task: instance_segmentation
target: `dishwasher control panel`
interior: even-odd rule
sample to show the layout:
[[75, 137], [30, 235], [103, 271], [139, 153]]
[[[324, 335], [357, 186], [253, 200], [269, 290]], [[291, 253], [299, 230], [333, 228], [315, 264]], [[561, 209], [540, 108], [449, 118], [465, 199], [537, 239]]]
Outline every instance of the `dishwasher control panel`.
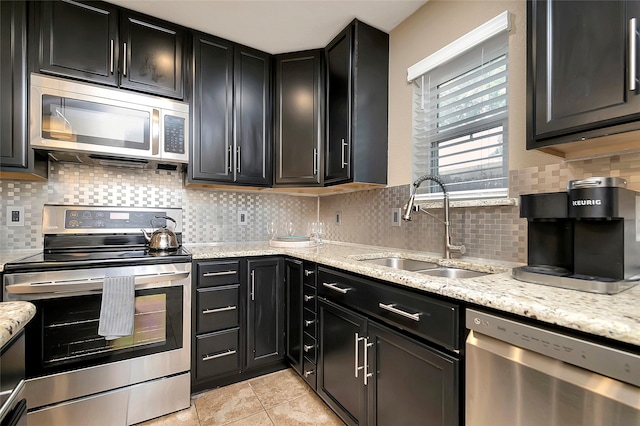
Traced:
[[466, 309], [466, 327], [473, 331], [534, 352], [628, 383], [640, 387], [640, 356], [635, 354], [573, 337], [557, 332], [540, 328], [495, 315], [486, 313], [472, 309]]

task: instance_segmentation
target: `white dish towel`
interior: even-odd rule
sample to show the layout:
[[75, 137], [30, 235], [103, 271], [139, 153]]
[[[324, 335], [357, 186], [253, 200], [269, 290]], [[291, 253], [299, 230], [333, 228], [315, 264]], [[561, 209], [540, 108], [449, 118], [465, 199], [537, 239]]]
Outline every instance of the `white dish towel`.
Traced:
[[98, 334], [105, 337], [109, 341], [120, 337], [132, 335], [134, 328], [135, 294], [135, 278], [132, 276], [121, 276], [119, 277], [105, 277], [103, 287], [101, 306], [98, 330]]

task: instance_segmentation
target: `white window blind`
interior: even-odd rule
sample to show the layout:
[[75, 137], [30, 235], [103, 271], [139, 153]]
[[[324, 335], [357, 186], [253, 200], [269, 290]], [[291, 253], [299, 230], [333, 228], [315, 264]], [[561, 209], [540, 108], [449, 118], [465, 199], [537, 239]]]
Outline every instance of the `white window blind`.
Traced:
[[[507, 142], [508, 120], [507, 95], [508, 69], [508, 34], [504, 32], [480, 44], [454, 59], [416, 78], [413, 82], [413, 155], [412, 173], [414, 180], [425, 174], [439, 175], [445, 183], [453, 198], [481, 198], [507, 195], [508, 181], [508, 146]], [[440, 186], [430, 185], [425, 182], [418, 193], [422, 199], [429, 198], [428, 194], [441, 192]]]

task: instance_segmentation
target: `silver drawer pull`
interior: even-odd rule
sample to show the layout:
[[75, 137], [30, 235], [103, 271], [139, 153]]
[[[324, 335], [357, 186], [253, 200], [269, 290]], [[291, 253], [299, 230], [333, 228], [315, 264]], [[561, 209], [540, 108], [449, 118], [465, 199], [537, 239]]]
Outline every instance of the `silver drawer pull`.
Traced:
[[313, 275], [316, 272], [313, 270], [306, 270], [305, 268], [304, 273], [304, 275], [307, 276]]
[[304, 377], [308, 377], [313, 374], [315, 374], [315, 371], [313, 370], [309, 370], [304, 372]]
[[323, 283], [323, 286], [332, 290], [336, 291], [340, 293], [345, 294], [349, 291], [353, 289], [349, 288], [341, 288], [337, 286], [337, 283]]
[[213, 309], [206, 309], [202, 311], [202, 314], [208, 314], [224, 312], [229, 311], [235, 310], [238, 308], [235, 306], [230, 306], [226, 307]]
[[303, 345], [303, 348], [304, 352], [308, 352], [315, 347], [313, 346], [315, 345]]
[[203, 276], [204, 277], [223, 276], [230, 275], [234, 275], [238, 272], [234, 270], [230, 270], [232, 271], [213, 272], [204, 273]]
[[383, 309], [387, 310], [391, 312], [416, 321], [420, 321], [420, 313], [416, 313], [412, 314], [396, 308], [394, 304], [388, 304], [388, 305], [381, 303], [379, 303], [379, 307]]
[[305, 326], [307, 327], [313, 324], [314, 324], [315, 320], [305, 320], [304, 323]]
[[207, 355], [202, 358], [202, 361], [206, 361], [223, 357], [231, 355], [236, 354], [236, 350], [228, 350], [227, 352], [219, 353], [221, 354], [211, 355]]
[[310, 295], [304, 295], [303, 299], [304, 299], [305, 302], [311, 301], [316, 296]]

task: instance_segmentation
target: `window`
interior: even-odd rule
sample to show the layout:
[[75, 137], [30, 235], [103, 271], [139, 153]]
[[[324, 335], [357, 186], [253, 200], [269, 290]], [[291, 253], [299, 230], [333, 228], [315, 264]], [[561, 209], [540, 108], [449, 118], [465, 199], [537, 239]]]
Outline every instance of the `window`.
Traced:
[[[439, 175], [451, 193], [451, 198], [481, 198], [506, 196], [508, 188], [508, 119], [507, 96], [508, 70], [508, 32], [503, 31], [480, 42], [474, 40], [471, 48], [413, 78], [413, 144], [412, 175], [413, 181], [424, 174]], [[426, 181], [418, 191], [419, 199], [428, 199], [430, 194], [441, 192], [441, 187]]]

